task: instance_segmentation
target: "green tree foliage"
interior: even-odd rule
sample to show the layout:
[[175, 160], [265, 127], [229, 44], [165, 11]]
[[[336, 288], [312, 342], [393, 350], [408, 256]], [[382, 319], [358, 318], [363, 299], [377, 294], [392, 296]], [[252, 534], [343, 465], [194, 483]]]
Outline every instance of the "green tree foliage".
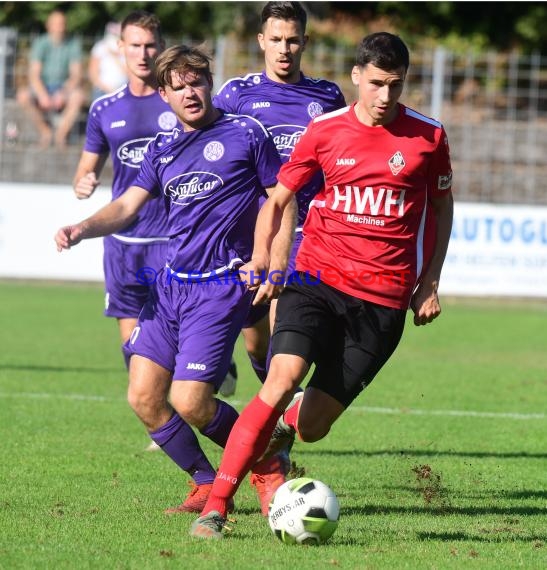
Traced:
[[229, 2], [141, 2], [137, 1], [121, 2], [108, 1], [104, 2], [5, 2], [0, 9], [0, 26], [7, 26], [15, 28], [21, 33], [39, 33], [43, 31], [43, 25], [49, 13], [54, 9], [59, 8], [66, 12], [69, 31], [84, 36], [101, 36], [105, 23], [111, 20], [122, 20], [131, 10], [142, 9], [155, 13], [160, 19], [166, 35], [174, 37], [190, 37], [201, 40], [232, 31], [242, 34], [245, 29], [249, 16], [257, 20], [257, 15], [262, 7], [263, 3]]
[[[360, 24], [378, 21], [390, 23], [390, 27], [414, 45], [426, 42], [449, 43], [451, 48], [504, 49], [516, 48], [526, 52], [547, 50], [547, 2], [411, 2], [395, 1], [390, 2], [303, 2], [311, 16], [320, 20], [329, 19], [341, 14], [353, 18]], [[199, 41], [226, 33], [233, 33], [243, 36], [254, 36], [263, 2], [141, 2], [137, 1], [121, 2], [19, 2], [11, 1], [0, 4], [0, 26], [10, 26], [22, 33], [37, 33], [43, 31], [43, 23], [51, 10], [59, 7], [66, 11], [70, 31], [86, 36], [100, 36], [107, 21], [113, 19], [121, 20], [130, 10], [143, 9], [156, 13], [162, 22], [167, 36], [175, 38], [190, 37]]]
[[[547, 25], [547, 4], [542, 2], [453, 2], [447, 1], [425, 2], [410, 2], [397, 1], [366, 3], [366, 10], [372, 11], [372, 17], [387, 17], [402, 35], [413, 38], [416, 43], [428, 40], [436, 43], [453, 42], [457, 37], [462, 47], [471, 47], [507, 50], [516, 48], [524, 51], [547, 50], [547, 36], [544, 31]], [[341, 2], [339, 8], [351, 12], [355, 10], [351, 2]]]

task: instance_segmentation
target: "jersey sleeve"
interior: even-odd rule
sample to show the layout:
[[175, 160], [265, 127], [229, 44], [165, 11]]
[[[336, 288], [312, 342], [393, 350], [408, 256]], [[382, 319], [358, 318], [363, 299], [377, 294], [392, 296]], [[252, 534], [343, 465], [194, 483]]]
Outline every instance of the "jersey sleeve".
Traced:
[[347, 104], [344, 96], [341, 90], [338, 87], [338, 93], [336, 98], [335, 105], [333, 108], [334, 110], [342, 108], [347, 106]]
[[138, 174], [132, 185], [140, 187], [147, 191], [155, 197], [159, 196], [161, 191], [161, 184], [154, 164], [159, 162], [159, 157], [155, 156], [156, 154], [152, 140], [148, 145], [143, 157]]
[[69, 49], [69, 58], [71, 63], [78, 62], [82, 62], [82, 47], [81, 43], [79, 39], [75, 37], [70, 40]]
[[233, 81], [229, 81], [224, 84], [213, 98], [213, 105], [226, 113], [237, 114], [239, 113], [238, 106], [238, 90]]
[[288, 161], [284, 163], [278, 175], [278, 180], [291, 191], [298, 192], [313, 176], [321, 168], [317, 158], [316, 145], [316, 138], [313, 120], [309, 125], [296, 144], [292, 153]]
[[43, 63], [45, 57], [45, 53], [46, 49], [45, 42], [43, 36], [39, 36], [39, 37], [35, 39], [31, 46], [30, 61], [33, 62], [38, 62]]
[[432, 197], [441, 193], [449, 192], [452, 188], [452, 172], [448, 139], [447, 135], [443, 127], [441, 131], [438, 143], [432, 158], [429, 176], [428, 187], [432, 189]]
[[100, 154], [109, 153], [109, 144], [107, 138], [106, 138], [102, 129], [98, 113], [89, 112], [86, 128], [86, 137], [84, 145], [84, 150], [91, 153]]

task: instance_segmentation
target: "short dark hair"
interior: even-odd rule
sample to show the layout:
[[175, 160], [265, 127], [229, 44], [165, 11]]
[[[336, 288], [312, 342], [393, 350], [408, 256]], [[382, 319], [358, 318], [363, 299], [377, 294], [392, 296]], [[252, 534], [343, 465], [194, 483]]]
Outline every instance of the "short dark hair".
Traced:
[[357, 49], [356, 56], [356, 66], [363, 67], [370, 63], [375, 66], [385, 71], [392, 71], [404, 66], [405, 70], [408, 70], [409, 64], [409, 52], [406, 45], [399, 36], [386, 32], [378, 32], [366, 36], [360, 43]]
[[144, 10], [135, 10], [126, 16], [121, 23], [121, 36], [123, 39], [123, 33], [126, 27], [130, 25], [136, 26], [152, 32], [158, 40], [162, 40], [162, 35], [161, 22], [157, 16]]
[[261, 15], [261, 21], [262, 29], [269, 18], [272, 18], [284, 20], [294, 20], [299, 22], [303, 33], [305, 33], [307, 21], [307, 14], [299, 2], [293, 1], [271, 1], [266, 4], [263, 9]]
[[194, 72], [203, 74], [212, 83], [212, 74], [210, 68], [210, 58], [205, 52], [198, 48], [188, 46], [180, 44], [169, 48], [159, 55], [156, 61], [156, 73], [158, 86], [164, 88], [168, 86], [172, 87], [172, 71], [184, 75], [189, 72]]

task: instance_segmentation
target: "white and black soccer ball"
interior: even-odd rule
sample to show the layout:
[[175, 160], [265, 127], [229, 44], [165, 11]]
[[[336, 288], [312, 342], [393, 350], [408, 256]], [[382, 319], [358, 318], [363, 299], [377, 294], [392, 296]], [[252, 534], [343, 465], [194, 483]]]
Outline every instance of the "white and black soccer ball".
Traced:
[[332, 535], [338, 526], [340, 508], [338, 500], [334, 492], [323, 482], [309, 478], [303, 477], [287, 481], [279, 487], [270, 502], [268, 518], [270, 526], [275, 535], [283, 542], [287, 544], [306, 544], [317, 545], [325, 543]]

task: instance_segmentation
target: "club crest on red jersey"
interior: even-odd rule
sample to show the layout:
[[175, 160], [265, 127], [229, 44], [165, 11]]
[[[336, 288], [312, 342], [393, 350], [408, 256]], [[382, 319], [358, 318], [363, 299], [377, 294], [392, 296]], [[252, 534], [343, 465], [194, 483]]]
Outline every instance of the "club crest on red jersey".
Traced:
[[399, 174], [406, 164], [403, 157], [402, 152], [398, 151], [389, 159], [388, 164], [392, 172], [395, 176]]

